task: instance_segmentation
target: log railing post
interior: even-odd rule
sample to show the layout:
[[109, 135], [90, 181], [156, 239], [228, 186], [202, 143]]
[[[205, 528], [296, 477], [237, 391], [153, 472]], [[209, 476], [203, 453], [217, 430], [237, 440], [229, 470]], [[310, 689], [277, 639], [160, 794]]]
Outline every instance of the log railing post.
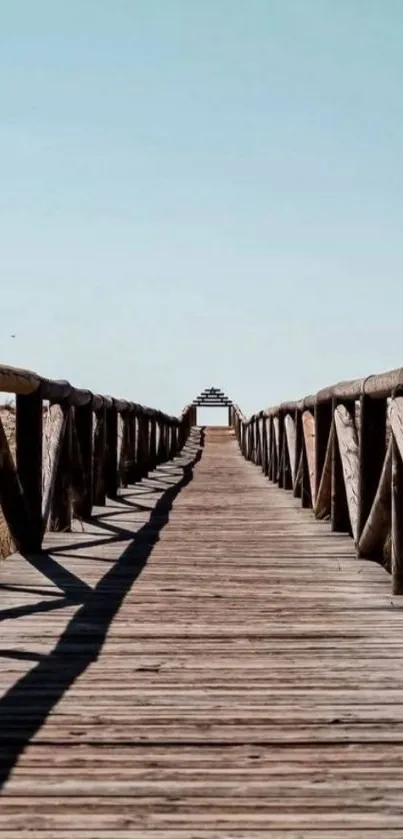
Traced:
[[135, 483], [136, 477], [136, 453], [137, 431], [136, 415], [133, 409], [128, 416], [128, 422], [129, 426], [128, 433], [128, 445], [127, 456], [128, 462], [126, 476], [127, 484]]
[[[73, 510], [75, 515], [79, 518], [85, 519], [91, 515], [93, 500], [93, 413], [91, 401], [83, 406], [75, 408], [74, 425], [74, 431], [76, 438], [76, 442], [78, 449], [78, 462], [73, 464]], [[79, 471], [78, 479], [75, 477]]]
[[247, 421], [244, 422], [243, 431], [244, 455], [245, 459], [249, 461], [249, 425]]
[[278, 454], [277, 439], [276, 429], [277, 417], [271, 415], [271, 455], [270, 459], [271, 463], [271, 469], [270, 480], [274, 483], [277, 481], [278, 475], [279, 458]]
[[178, 433], [179, 431], [177, 423], [173, 423], [171, 430], [171, 442], [170, 459], [174, 459], [177, 455], [178, 439]]
[[263, 474], [267, 477], [268, 471], [268, 453], [267, 422], [267, 417], [263, 414], [262, 421], [262, 459], [261, 466]]
[[137, 481], [147, 476], [149, 469], [149, 416], [140, 410], [138, 417], [137, 465]]
[[293, 479], [291, 465], [291, 456], [295, 456], [293, 451], [290, 455], [286, 424], [287, 419], [285, 412], [283, 415], [283, 446], [282, 469], [282, 485], [285, 490], [293, 490]]
[[322, 475], [326, 454], [329, 437], [333, 419], [332, 412], [332, 404], [330, 400], [326, 402], [315, 405], [314, 413], [315, 421], [315, 496], [317, 497]]
[[163, 417], [159, 414], [157, 418], [158, 438], [157, 461], [158, 465], [166, 460], [166, 428]]
[[245, 426], [245, 438], [246, 454], [246, 458], [249, 462], [251, 460], [252, 446], [252, 436], [251, 421], [249, 420]]
[[[347, 500], [339, 443], [337, 433], [334, 433], [332, 447], [332, 465], [331, 488], [331, 528], [333, 532], [339, 532], [352, 533]], [[354, 404], [342, 402], [340, 400], [333, 398], [332, 403], [332, 416], [334, 414], [338, 405], [343, 404], [352, 416], [354, 412]]]
[[149, 459], [148, 466], [150, 472], [155, 468], [157, 460], [157, 426], [156, 415], [151, 415], [149, 422]]
[[399, 595], [403, 594], [403, 463], [396, 439], [393, 436], [392, 449], [392, 539], [392, 560], [391, 564], [392, 580], [392, 594]]
[[358, 540], [362, 533], [376, 495], [383, 466], [386, 450], [387, 399], [376, 399], [363, 395], [360, 400], [359, 464], [358, 515]]
[[303, 508], [308, 509], [313, 507], [313, 502], [312, 495], [308, 460], [305, 442], [303, 438], [302, 453], [302, 462], [301, 485], [301, 504]]
[[279, 454], [278, 475], [278, 484], [279, 488], [284, 488], [284, 467], [285, 445], [284, 415], [283, 411], [279, 411], [278, 416], [278, 450]]
[[[130, 482], [130, 476], [133, 460], [133, 431], [132, 412], [126, 411], [120, 415], [121, 429], [121, 443], [120, 452], [118, 446], [118, 478], [120, 486], [126, 488]], [[118, 421], [119, 424], [119, 416]]]
[[252, 419], [248, 421], [247, 430], [247, 442], [248, 460], [253, 462], [254, 442], [254, 434], [253, 421]]
[[106, 496], [112, 499], [116, 498], [118, 487], [118, 421], [117, 412], [114, 406], [107, 409], [106, 414], [106, 455], [105, 478], [105, 488]]
[[73, 476], [72, 472], [73, 456], [73, 414], [74, 408], [65, 406], [64, 411], [66, 421], [63, 440], [61, 446], [60, 456], [56, 469], [52, 499], [50, 508], [49, 531], [67, 532], [71, 531], [72, 522], [73, 502], [72, 492], [73, 488]]
[[17, 395], [16, 402], [16, 462], [18, 475], [29, 516], [29, 529], [21, 536], [20, 549], [35, 551], [40, 550], [42, 538], [42, 446], [43, 424], [43, 410], [42, 399], [39, 388], [30, 395]]
[[255, 420], [255, 463], [257, 466], [261, 466], [262, 460], [262, 448], [261, 425], [261, 420], [259, 414]]
[[96, 419], [94, 431], [93, 452], [93, 500], [95, 505], [104, 507], [106, 498], [105, 472], [106, 468], [106, 454], [107, 450], [106, 427], [106, 409], [103, 405], [96, 413]]
[[294, 486], [293, 494], [295, 498], [303, 498], [302, 487], [303, 461], [304, 455], [303, 451], [304, 445], [303, 439], [302, 416], [302, 410], [296, 407], [294, 416], [296, 440], [295, 445], [296, 455], [295, 459], [296, 467], [296, 478]]

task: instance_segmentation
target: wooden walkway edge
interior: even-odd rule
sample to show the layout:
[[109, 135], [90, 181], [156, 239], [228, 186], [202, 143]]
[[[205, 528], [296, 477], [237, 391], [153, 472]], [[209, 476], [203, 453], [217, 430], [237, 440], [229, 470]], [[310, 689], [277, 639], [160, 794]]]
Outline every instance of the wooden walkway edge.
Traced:
[[243, 459], [230, 429], [209, 429], [204, 442], [195, 428], [180, 456], [156, 470], [76, 528], [74, 534], [49, 533], [43, 554], [11, 557], [0, 565], [0, 776], [0, 835], [12, 839], [239, 839], [273, 836], [283, 839], [345, 839], [403, 837], [403, 611], [398, 598], [391, 597], [388, 573], [374, 563], [356, 559], [351, 538], [333, 533], [289, 494], [269, 484], [258, 468]]

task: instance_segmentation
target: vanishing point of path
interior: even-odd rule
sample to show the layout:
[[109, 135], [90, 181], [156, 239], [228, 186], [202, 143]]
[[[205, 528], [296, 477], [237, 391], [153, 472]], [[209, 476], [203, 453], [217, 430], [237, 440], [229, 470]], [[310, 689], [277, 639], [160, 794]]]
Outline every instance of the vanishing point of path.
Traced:
[[75, 534], [48, 534], [41, 556], [13, 556], [0, 565], [0, 768], [3, 787], [0, 802], [0, 835], [12, 839], [262, 839], [268, 836], [291, 839], [403, 838], [403, 613], [397, 598], [391, 598], [388, 574], [368, 561], [356, 560], [351, 539], [330, 533], [328, 524], [317, 522], [292, 496], [271, 486], [256, 467], [242, 459], [231, 430], [209, 429], [205, 438], [195, 429], [181, 455], [121, 494], [89, 522], [75, 523]]

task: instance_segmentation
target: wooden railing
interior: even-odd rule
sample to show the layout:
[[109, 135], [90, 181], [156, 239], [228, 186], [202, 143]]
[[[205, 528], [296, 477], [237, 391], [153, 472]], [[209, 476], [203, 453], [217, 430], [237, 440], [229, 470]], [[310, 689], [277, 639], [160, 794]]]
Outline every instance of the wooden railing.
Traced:
[[391, 568], [393, 594], [403, 594], [403, 368], [383, 374], [338, 384], [297, 402], [284, 403], [277, 407], [262, 411], [247, 420], [237, 408], [233, 412], [233, 423], [242, 453], [249, 460], [260, 466], [269, 479], [301, 499], [302, 507], [311, 507], [318, 519], [329, 519], [332, 531], [350, 533], [354, 539], [358, 556], [376, 559]]
[[45, 530], [70, 531], [73, 516], [83, 519], [89, 517], [94, 505], [104, 505], [106, 497], [115, 498], [119, 486], [126, 486], [139, 480], [160, 463], [174, 457], [183, 447], [194, 421], [194, 407], [188, 406], [177, 418], [132, 402], [94, 394], [90, 391], [75, 388], [67, 382], [49, 380], [29, 371], [0, 366], [0, 392], [16, 394], [16, 456], [14, 460], [3, 425], [0, 419], [0, 505], [15, 547], [26, 552], [40, 550]]

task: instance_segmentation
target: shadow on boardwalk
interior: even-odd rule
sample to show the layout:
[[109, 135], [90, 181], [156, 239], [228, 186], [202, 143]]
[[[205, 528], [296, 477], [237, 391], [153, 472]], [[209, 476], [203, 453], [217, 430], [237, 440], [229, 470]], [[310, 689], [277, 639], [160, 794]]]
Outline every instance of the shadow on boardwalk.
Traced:
[[[186, 449], [191, 461], [183, 465], [183, 477], [167, 489], [152, 508], [148, 522], [139, 529], [131, 543], [93, 589], [84, 584], [78, 599], [82, 604], [63, 632], [51, 653], [41, 658], [36, 666], [15, 683], [0, 701], [0, 740], [1, 746], [0, 789], [4, 786], [21, 753], [43, 724], [54, 707], [74, 682], [100, 654], [109, 628], [126, 595], [143, 570], [163, 528], [167, 525], [174, 500], [185, 486], [193, 479], [193, 469], [201, 457], [204, 444], [204, 431]], [[45, 553], [33, 560], [36, 567], [51, 568], [55, 562], [51, 556]], [[84, 645], [77, 655], [72, 656], [72, 645], [80, 642]], [[119, 539], [118, 527], [110, 533], [111, 540]], [[127, 538], [128, 531], [123, 529], [120, 538]], [[12, 658], [18, 657], [18, 653], [13, 651]], [[82, 542], [76, 545], [79, 550], [82, 546]], [[70, 603], [78, 601], [71, 598]]]

